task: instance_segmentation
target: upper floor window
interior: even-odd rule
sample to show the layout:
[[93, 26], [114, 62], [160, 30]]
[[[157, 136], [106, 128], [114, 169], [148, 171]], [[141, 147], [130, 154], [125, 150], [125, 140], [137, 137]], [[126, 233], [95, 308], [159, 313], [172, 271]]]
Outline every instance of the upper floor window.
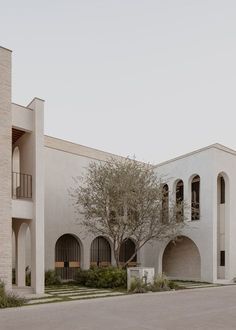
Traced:
[[176, 220], [179, 221], [183, 221], [184, 213], [184, 204], [183, 206], [184, 198], [184, 185], [182, 180], [179, 180], [176, 185]]
[[162, 191], [162, 212], [161, 216], [162, 218], [162, 222], [166, 222], [168, 221], [169, 209], [169, 189], [167, 184], [165, 184], [164, 186], [163, 184]]
[[225, 204], [225, 181], [222, 175], [220, 178], [220, 204]]
[[200, 178], [197, 174], [192, 180], [191, 185], [191, 220], [199, 220], [200, 218]]

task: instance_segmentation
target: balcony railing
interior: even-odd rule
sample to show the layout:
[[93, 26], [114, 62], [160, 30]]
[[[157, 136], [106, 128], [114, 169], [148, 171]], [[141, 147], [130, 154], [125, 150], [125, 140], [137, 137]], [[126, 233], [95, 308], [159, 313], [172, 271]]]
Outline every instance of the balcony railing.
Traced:
[[12, 172], [12, 198], [17, 199], [31, 199], [32, 197], [32, 176], [27, 174]]

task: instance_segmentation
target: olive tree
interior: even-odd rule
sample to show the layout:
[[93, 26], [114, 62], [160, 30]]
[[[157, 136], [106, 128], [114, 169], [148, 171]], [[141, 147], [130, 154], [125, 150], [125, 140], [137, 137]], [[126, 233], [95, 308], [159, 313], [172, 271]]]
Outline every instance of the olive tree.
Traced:
[[164, 183], [154, 172], [153, 166], [139, 162], [133, 159], [125, 158], [112, 158], [105, 162], [91, 162], [85, 173], [80, 177], [75, 179], [75, 184], [70, 190], [70, 194], [73, 199], [73, 203], [77, 214], [83, 227], [90, 233], [94, 235], [101, 235], [109, 238], [112, 243], [112, 247], [117, 266], [121, 267], [119, 256], [122, 243], [130, 237], [135, 241], [135, 249], [134, 253], [126, 263], [125, 266], [134, 258], [138, 251], [148, 242], [155, 240], [160, 240], [173, 239], [180, 234], [185, 222], [183, 220], [183, 203], [172, 203], [168, 202], [168, 194], [164, 188]]

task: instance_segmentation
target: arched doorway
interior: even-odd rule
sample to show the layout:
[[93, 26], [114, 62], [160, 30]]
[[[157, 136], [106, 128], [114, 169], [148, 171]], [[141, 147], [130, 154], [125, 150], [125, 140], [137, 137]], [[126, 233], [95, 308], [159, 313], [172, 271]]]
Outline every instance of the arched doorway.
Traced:
[[[123, 265], [131, 258], [135, 251], [135, 243], [129, 238], [124, 241], [123, 242], [120, 249], [119, 262], [120, 260], [121, 265]], [[137, 262], [137, 255], [135, 255], [133, 259], [129, 262], [128, 266], [136, 266]]]
[[163, 255], [162, 264], [162, 268], [164, 273], [169, 277], [178, 279], [191, 280], [201, 280], [201, 260], [199, 251], [196, 245], [192, 240], [184, 236], [182, 236], [176, 240], [178, 241], [173, 242], [171, 241], [166, 247]]
[[77, 238], [74, 236], [70, 234], [64, 234], [57, 240], [55, 250], [55, 263], [56, 273], [60, 276], [62, 280], [74, 280], [76, 275], [76, 273], [80, 266], [80, 246]]
[[31, 286], [31, 256], [32, 251], [31, 246], [31, 238], [30, 221], [17, 219], [13, 218], [12, 221], [13, 236], [12, 237], [12, 267], [13, 283], [17, 285], [18, 287]]
[[109, 243], [107, 239], [101, 236], [95, 238], [92, 243], [91, 246], [91, 250], [90, 265], [92, 266], [105, 267], [110, 265], [111, 263], [111, 248]]

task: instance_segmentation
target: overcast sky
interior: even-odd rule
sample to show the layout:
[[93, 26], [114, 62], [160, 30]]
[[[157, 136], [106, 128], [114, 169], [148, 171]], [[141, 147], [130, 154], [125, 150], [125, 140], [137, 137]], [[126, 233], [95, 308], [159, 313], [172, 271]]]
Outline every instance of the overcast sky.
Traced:
[[6, 0], [0, 0], [0, 44], [13, 50], [13, 101], [25, 105], [35, 96], [45, 99], [45, 133], [57, 137], [125, 156], [136, 154], [136, 159], [157, 163], [210, 144], [217, 142], [236, 149], [236, 0], [222, 0], [82, 0]]

